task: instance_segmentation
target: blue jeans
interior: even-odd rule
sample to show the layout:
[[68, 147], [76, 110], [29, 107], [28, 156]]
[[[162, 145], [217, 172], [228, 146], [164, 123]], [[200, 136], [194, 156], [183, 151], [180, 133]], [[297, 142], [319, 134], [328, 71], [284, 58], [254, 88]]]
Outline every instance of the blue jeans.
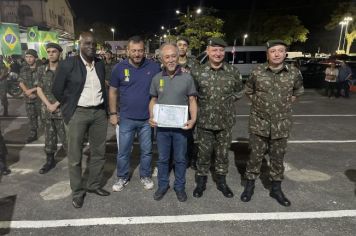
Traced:
[[140, 177], [150, 177], [151, 175], [152, 146], [151, 135], [151, 128], [147, 120], [136, 120], [124, 118], [120, 118], [119, 137], [119, 145], [117, 159], [117, 178], [129, 179], [130, 157], [133, 145], [134, 137], [137, 132], [139, 140], [140, 146]]
[[159, 158], [157, 163], [158, 167], [158, 189], [165, 189], [169, 187], [169, 169], [171, 149], [173, 148], [175, 174], [174, 191], [181, 191], [185, 190], [185, 186], [186, 180], [185, 181], [186, 167], [187, 138], [187, 131], [181, 129], [175, 128], [157, 128], [157, 143]]

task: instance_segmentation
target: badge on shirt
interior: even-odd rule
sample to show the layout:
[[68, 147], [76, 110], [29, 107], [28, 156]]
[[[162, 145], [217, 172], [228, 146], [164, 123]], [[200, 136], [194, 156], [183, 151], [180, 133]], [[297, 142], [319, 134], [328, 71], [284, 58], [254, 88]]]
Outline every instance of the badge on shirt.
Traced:
[[127, 82], [129, 82], [129, 69], [125, 69], [124, 72], [125, 77], [124, 81]]
[[164, 79], [160, 79], [159, 90], [161, 92], [163, 92], [164, 84]]

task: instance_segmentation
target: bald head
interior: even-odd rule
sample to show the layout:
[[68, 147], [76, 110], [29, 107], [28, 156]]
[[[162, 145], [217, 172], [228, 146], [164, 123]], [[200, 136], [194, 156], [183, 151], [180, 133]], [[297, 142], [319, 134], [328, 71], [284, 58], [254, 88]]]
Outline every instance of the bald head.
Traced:
[[92, 62], [94, 58], [96, 52], [96, 48], [97, 44], [96, 40], [92, 32], [82, 32], [80, 35], [79, 39], [80, 45], [80, 53], [84, 59], [88, 62]]

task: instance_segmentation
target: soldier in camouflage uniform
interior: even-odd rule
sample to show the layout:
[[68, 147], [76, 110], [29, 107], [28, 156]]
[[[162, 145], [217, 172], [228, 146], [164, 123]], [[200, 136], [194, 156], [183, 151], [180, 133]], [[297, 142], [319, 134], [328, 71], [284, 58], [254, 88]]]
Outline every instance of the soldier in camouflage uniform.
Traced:
[[38, 68], [38, 76], [37, 93], [39, 97], [42, 101], [42, 115], [44, 124], [45, 136], [45, 147], [44, 149], [47, 157], [46, 162], [39, 171], [40, 174], [44, 174], [54, 168], [56, 164], [54, 157], [57, 150], [57, 136], [59, 136], [65, 150], [67, 150], [66, 146], [66, 142], [65, 129], [63, 120], [61, 112], [59, 108], [60, 103], [57, 101], [52, 93], [52, 89], [54, 78], [55, 72], [57, 68], [62, 49], [58, 44], [54, 43], [48, 43], [46, 47], [49, 63], [48, 65], [43, 65]]
[[1, 125], [0, 128], [0, 178], [2, 174], [3, 175], [7, 175], [11, 173], [11, 170], [7, 167], [6, 160], [6, 156], [8, 153], [5, 143], [4, 139], [1, 132]]
[[[179, 51], [179, 55], [178, 64], [182, 67], [185, 72], [190, 73], [194, 68], [198, 68], [199, 67], [199, 63], [197, 61], [193, 56], [190, 56], [186, 53], [188, 53], [189, 43], [189, 39], [183, 36], [179, 36], [177, 40], [177, 46]], [[188, 130], [187, 145], [188, 143], [187, 150], [187, 167], [191, 166], [190, 167], [195, 170], [197, 169], [196, 165], [197, 153], [197, 146], [194, 142], [194, 138], [193, 134], [195, 130], [195, 126], [194, 125], [193, 129]]]
[[177, 45], [179, 52], [179, 57], [178, 62], [181, 67], [185, 69], [185, 72], [189, 72], [193, 69], [200, 66], [199, 65], [199, 64], [195, 57], [191, 56], [188, 55], [189, 41], [189, 39], [185, 37], [181, 36], [177, 38]]
[[111, 76], [114, 65], [115, 67], [116, 62], [113, 58], [112, 52], [109, 50], [105, 52], [105, 61], [104, 59], [105, 65], [105, 78], [106, 86], [109, 86], [109, 83], [111, 79]]
[[3, 116], [7, 116], [8, 114], [8, 107], [7, 90], [7, 81], [8, 69], [5, 64], [3, 60], [3, 56], [1, 54], [0, 57], [0, 100], [3, 107], [4, 107]]
[[225, 50], [226, 44], [221, 38], [213, 38], [208, 41], [207, 53], [209, 60], [197, 70], [192, 71], [192, 75], [196, 82], [198, 93], [198, 104], [197, 139], [199, 143], [196, 178], [197, 185], [193, 193], [193, 197], [201, 197], [206, 187], [207, 177], [211, 164], [210, 162], [213, 151], [215, 155], [215, 162], [214, 164], [216, 177], [217, 189], [222, 192], [224, 196], [229, 198], [233, 197], [233, 193], [226, 183], [226, 175], [228, 172], [228, 152], [232, 138], [232, 128], [235, 123], [235, 103], [243, 94], [243, 85], [240, 73], [237, 68], [224, 62]]
[[40, 102], [37, 96], [37, 70], [38, 68], [36, 62], [37, 57], [37, 52], [32, 49], [28, 49], [25, 54], [25, 59], [26, 63], [21, 69], [19, 77], [19, 84], [24, 93], [24, 97], [26, 108], [27, 115], [29, 118], [30, 133], [26, 141], [28, 143], [32, 142], [37, 140], [38, 118], [40, 110]]
[[272, 180], [272, 186], [270, 196], [274, 198], [283, 206], [290, 206], [290, 201], [286, 198], [281, 189], [281, 184], [284, 170], [283, 161], [292, 122], [291, 120], [292, 104], [296, 98], [304, 92], [302, 76], [300, 72], [296, 67], [287, 65], [283, 62], [286, 56], [287, 48], [286, 43], [280, 40], [272, 40], [267, 42], [267, 56], [268, 62], [260, 65], [252, 71], [251, 75], [245, 85], [247, 96], [251, 99], [252, 103], [249, 121], [250, 145], [251, 152], [250, 157], [247, 163], [246, 178], [247, 179], [244, 191], [241, 196], [241, 200], [245, 202], [250, 201], [254, 191], [255, 180], [260, 173], [261, 164], [266, 153], [268, 153], [270, 158], [270, 176]]

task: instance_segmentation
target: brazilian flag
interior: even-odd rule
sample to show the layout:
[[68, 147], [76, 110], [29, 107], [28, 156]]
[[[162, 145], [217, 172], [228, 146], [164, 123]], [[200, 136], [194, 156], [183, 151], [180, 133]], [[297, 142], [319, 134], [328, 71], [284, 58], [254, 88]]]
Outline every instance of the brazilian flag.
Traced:
[[28, 43], [32, 43], [39, 42], [39, 36], [38, 27], [36, 26], [32, 27], [27, 28], [27, 41]]
[[47, 43], [51, 42], [55, 43], [59, 43], [58, 37], [58, 33], [57, 32], [45, 31], [38, 31], [39, 33], [39, 57], [41, 58], [45, 57], [46, 59], [47, 57], [46, 47]]
[[18, 24], [4, 23], [3, 22], [0, 26], [0, 42], [3, 56], [4, 55], [21, 55], [21, 49], [20, 36]]

